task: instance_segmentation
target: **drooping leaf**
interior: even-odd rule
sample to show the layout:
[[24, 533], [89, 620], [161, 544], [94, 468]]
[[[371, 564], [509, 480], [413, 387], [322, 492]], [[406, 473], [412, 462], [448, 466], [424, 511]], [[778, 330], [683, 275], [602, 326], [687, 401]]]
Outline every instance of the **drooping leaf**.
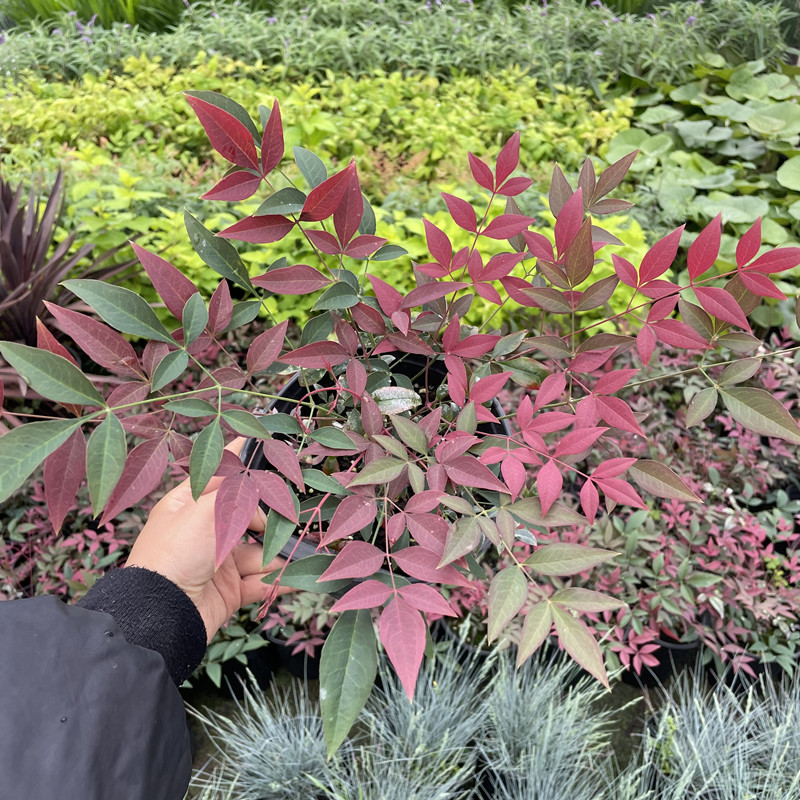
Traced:
[[610, 689], [600, 648], [584, 623], [556, 605], [550, 605], [558, 637], [568, 654], [581, 666], [605, 686]]
[[686, 502], [690, 501], [699, 502], [700, 498], [695, 495], [681, 478], [670, 468], [661, 462], [645, 459], [639, 459], [636, 464], [628, 468], [628, 475], [643, 489], [654, 496]]
[[82, 430], [75, 430], [70, 437], [53, 452], [46, 457], [44, 463], [44, 491], [50, 520], [56, 533], [60, 531], [65, 517], [75, 499], [86, 470], [86, 441]]
[[214, 513], [216, 536], [216, 550], [215, 565], [217, 569], [225, 560], [249, 527], [251, 521], [257, 510], [259, 497], [255, 484], [248, 475], [241, 473], [226, 477], [218, 487], [214, 507]]
[[62, 284], [94, 309], [102, 319], [114, 328], [124, 333], [174, 344], [174, 340], [158, 318], [153, 310], [141, 296], [128, 289], [102, 281], [86, 279], [65, 280]]
[[517, 666], [520, 667], [539, 647], [545, 640], [549, 634], [552, 626], [552, 612], [549, 604], [545, 601], [534, 604], [529, 610], [525, 618], [520, 638], [517, 656]]
[[299, 503], [293, 493], [283, 479], [271, 472], [257, 470], [249, 473], [256, 487], [261, 501], [274, 511], [293, 523], [299, 523]]
[[261, 143], [261, 151], [260, 158], [262, 174], [267, 175], [278, 166], [284, 155], [284, 138], [279, 103], [276, 97], [268, 119], [265, 125]]
[[800, 444], [800, 428], [797, 422], [780, 402], [765, 390], [757, 388], [732, 386], [719, 388], [725, 406], [733, 418], [747, 429], [759, 434], [783, 439], [795, 444]]
[[522, 570], [516, 566], [512, 566], [497, 572], [491, 582], [488, 595], [488, 638], [489, 642], [494, 640], [511, 620], [521, 609], [527, 597], [528, 582]]
[[108, 413], [103, 421], [95, 429], [89, 438], [86, 455], [86, 474], [91, 502], [95, 517], [103, 509], [123, 473], [127, 452], [125, 431], [119, 419], [112, 413]]
[[413, 699], [418, 674], [425, 648], [426, 634], [426, 626], [420, 612], [416, 609], [401, 596], [395, 596], [382, 611], [379, 626], [380, 639], [409, 699]]
[[267, 439], [262, 442], [261, 446], [265, 457], [280, 474], [287, 478], [301, 490], [305, 489], [303, 477], [298, 457], [294, 450], [287, 443], [274, 439]]
[[328, 754], [333, 755], [349, 734], [351, 728], [362, 709], [372, 689], [377, 671], [377, 647], [370, 613], [364, 609], [343, 612], [327, 636], [322, 650], [320, 662], [320, 706]]
[[57, 402], [81, 405], [104, 405], [105, 401], [88, 378], [72, 363], [63, 357], [44, 350], [13, 342], [1, 342], [0, 353], [5, 359], [36, 392], [49, 399]]
[[716, 407], [718, 398], [718, 393], [716, 388], [712, 386], [704, 389], [695, 394], [687, 407], [685, 421], [687, 427], [692, 427], [698, 424], [704, 420], [713, 412]]

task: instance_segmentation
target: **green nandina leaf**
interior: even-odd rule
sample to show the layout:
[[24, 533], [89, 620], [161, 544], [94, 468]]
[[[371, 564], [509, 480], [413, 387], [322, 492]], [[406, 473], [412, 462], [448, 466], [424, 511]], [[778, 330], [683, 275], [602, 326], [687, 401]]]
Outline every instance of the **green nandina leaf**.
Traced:
[[718, 393], [716, 387], [708, 387], [695, 394], [687, 408], [685, 421], [688, 428], [697, 425], [708, 417], [714, 410], [716, 406], [718, 398]]
[[495, 345], [491, 354], [492, 358], [497, 358], [509, 355], [515, 351], [526, 337], [528, 332], [524, 330], [501, 337]]
[[357, 295], [348, 284], [343, 281], [334, 284], [327, 289], [325, 291], [314, 304], [313, 310], [317, 311], [322, 310], [341, 310], [353, 307], [358, 304], [359, 300]]
[[298, 421], [293, 417], [287, 414], [279, 413], [275, 414], [265, 414], [258, 417], [259, 422], [265, 429], [271, 433], [296, 434], [302, 434], [302, 429]]
[[5, 359], [36, 392], [49, 399], [57, 402], [84, 405], [105, 405], [105, 401], [86, 376], [73, 364], [65, 358], [45, 350], [11, 342], [2, 342], [0, 346], [0, 353]]
[[699, 502], [700, 500], [677, 474], [663, 463], [654, 460], [640, 459], [636, 464], [628, 468], [628, 476], [637, 482], [640, 487], [654, 496], [686, 502], [687, 501]]
[[[289, 586], [299, 590], [323, 593], [329, 593], [337, 591], [350, 585], [350, 579], [345, 579], [326, 581], [318, 581], [318, 579], [333, 561], [334, 556], [318, 554], [292, 561], [285, 567], [280, 583], [285, 586]], [[264, 578], [264, 582], [268, 584], [274, 583], [280, 572], [276, 571]]]
[[391, 386], [379, 388], [373, 391], [372, 395], [377, 404], [380, 411], [385, 415], [393, 415], [412, 410], [422, 403], [421, 398], [414, 390], [402, 387]]
[[421, 454], [426, 455], [428, 448], [427, 439], [423, 430], [415, 423], [405, 417], [393, 415], [391, 418], [392, 423], [401, 441], [406, 445]]
[[521, 666], [539, 647], [549, 635], [552, 624], [552, 613], [549, 603], [545, 601], [533, 605], [526, 616], [520, 638], [517, 659], [517, 667]]
[[13, 429], [0, 437], [0, 502], [3, 502], [21, 486], [28, 477], [42, 462], [49, 455], [65, 442], [82, 423], [80, 419], [61, 419], [27, 423]]
[[456, 429], [470, 434], [475, 434], [478, 425], [476, 406], [475, 402], [469, 401], [458, 415], [456, 422]]
[[305, 178], [311, 189], [315, 188], [327, 179], [327, 170], [322, 160], [312, 152], [296, 145], [293, 149], [295, 161], [301, 173]]
[[187, 346], [196, 340], [207, 326], [209, 319], [208, 309], [203, 299], [199, 293], [195, 293], [189, 297], [184, 307], [182, 320], [184, 333], [184, 345]]
[[579, 612], [599, 612], [617, 610], [626, 606], [624, 602], [600, 592], [577, 587], [570, 587], [556, 592], [550, 597], [550, 601], [566, 608]]
[[258, 417], [249, 412], [237, 409], [231, 409], [222, 412], [222, 418], [239, 434], [253, 438], [262, 439], [270, 438], [269, 433], [261, 424]]
[[354, 722], [364, 706], [374, 684], [377, 668], [377, 645], [370, 612], [364, 609], [344, 611], [327, 636], [321, 655], [319, 698], [328, 755], [332, 756], [347, 737]]
[[119, 419], [112, 413], [108, 413], [105, 418], [92, 433], [88, 440], [86, 461], [88, 486], [93, 512], [96, 517], [104, 507], [121, 476], [124, 468], [127, 452], [125, 431]]
[[196, 398], [187, 398], [168, 402], [163, 405], [164, 409], [174, 413], [189, 417], [204, 417], [218, 414], [217, 408], [212, 405], [207, 401]]
[[348, 488], [364, 485], [376, 485], [388, 483], [398, 477], [406, 467], [406, 462], [390, 457], [384, 457], [375, 459], [362, 469], [352, 481], [348, 484]]
[[564, 610], [555, 605], [550, 605], [558, 637], [565, 650], [575, 661], [609, 689], [608, 680], [600, 648], [584, 623], [572, 616], [570, 612]]
[[247, 270], [234, 246], [227, 240], [215, 236], [187, 211], [184, 214], [185, 225], [192, 245], [204, 263], [224, 278], [247, 290], [253, 289]]
[[732, 385], [740, 383], [752, 377], [758, 370], [761, 364], [761, 358], [745, 358], [737, 361], [726, 367], [720, 375], [717, 381], [720, 385]]
[[182, 350], [175, 350], [166, 354], [155, 369], [151, 381], [152, 390], [157, 391], [170, 383], [183, 374], [188, 365], [188, 355], [186, 351]]
[[526, 599], [528, 582], [522, 570], [516, 566], [512, 566], [497, 573], [492, 580], [488, 595], [488, 641], [492, 642], [499, 635], [502, 630], [521, 609]]
[[261, 301], [256, 300], [235, 303], [233, 307], [231, 319], [229, 323], [225, 328], [223, 332], [228, 332], [251, 322], [257, 317], [261, 307]]
[[566, 543], [556, 543], [540, 547], [525, 561], [525, 565], [530, 566], [541, 574], [551, 576], [566, 576], [578, 574], [590, 569], [599, 564], [610, 560], [620, 554], [613, 551]]
[[302, 472], [304, 483], [308, 486], [321, 492], [338, 496], [343, 496], [350, 493], [337, 481], [320, 470], [310, 469], [304, 469]]
[[286, 187], [277, 191], [263, 202], [255, 213], [257, 215], [279, 215], [283, 216], [300, 213], [306, 200], [306, 194], [293, 187]]
[[310, 434], [310, 438], [328, 448], [336, 450], [353, 450], [355, 446], [353, 441], [341, 429], [333, 427], [324, 427], [315, 431]]
[[102, 319], [114, 328], [124, 333], [165, 342], [174, 345], [175, 341], [160, 321], [153, 310], [140, 295], [128, 289], [102, 281], [85, 279], [63, 280], [62, 285], [71, 291], [95, 310]]
[[408, 254], [408, 251], [398, 245], [386, 244], [381, 247], [378, 251], [371, 256], [371, 260], [376, 261], [387, 261], [402, 257]]
[[201, 430], [194, 442], [191, 453], [189, 466], [191, 487], [193, 499], [197, 500], [218, 468], [223, 455], [224, 441], [218, 417]]
[[481, 537], [480, 527], [475, 517], [462, 517], [451, 526], [446, 538], [444, 550], [437, 568], [440, 568], [476, 549], [480, 543]]
[[786, 440], [794, 444], [800, 444], [800, 430], [796, 421], [780, 402], [765, 390], [747, 387], [720, 387], [720, 391], [724, 403], [734, 420], [753, 432]]
[[[262, 566], [266, 567], [281, 551], [297, 528], [296, 524], [272, 509], [268, 513], [263, 541], [262, 558]], [[296, 507], [299, 513], [299, 502]]]

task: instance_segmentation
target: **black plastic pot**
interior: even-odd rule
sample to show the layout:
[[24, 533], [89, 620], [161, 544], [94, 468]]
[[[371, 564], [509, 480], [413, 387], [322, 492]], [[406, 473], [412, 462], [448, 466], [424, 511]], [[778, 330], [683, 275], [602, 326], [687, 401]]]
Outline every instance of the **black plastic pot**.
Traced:
[[[301, 400], [307, 393], [307, 388], [300, 383], [299, 375], [295, 375], [279, 392], [279, 397], [270, 404], [268, 410], [288, 414], [295, 409], [297, 401]], [[392, 353], [397, 360], [390, 367], [392, 373], [402, 375], [409, 379], [418, 379], [419, 374], [424, 371], [427, 361], [426, 357], [415, 354]], [[248, 439], [243, 446], [240, 458], [244, 463], [257, 470], [268, 470], [272, 468], [263, 453], [260, 440]], [[317, 553], [317, 543], [303, 540], [298, 543], [297, 536], [293, 535], [279, 553], [283, 558], [293, 554], [294, 561]], [[428, 380], [427, 393], [434, 392], [446, 379], [446, 370], [442, 362], [436, 360], [430, 364], [427, 375]], [[486, 422], [478, 424], [478, 430], [486, 435], [509, 436], [513, 433], [507, 420], [501, 419], [499, 423]], [[504, 412], [496, 398], [491, 406], [495, 416], [502, 417]], [[286, 440], [288, 437], [282, 434], [275, 434], [275, 438]], [[331, 384], [330, 378], [320, 381], [320, 385]], [[262, 501], [261, 506], [266, 512], [268, 508]]]
[[273, 653], [275, 665], [281, 667], [297, 678], [305, 680], [319, 680], [319, 663], [320, 659], [319, 652], [312, 658], [305, 652], [293, 653], [294, 646], [288, 644], [285, 640], [270, 634], [264, 634], [270, 643], [269, 650]]
[[654, 652], [659, 661], [658, 665], [654, 667], [645, 667], [640, 675], [631, 669], [623, 671], [621, 675], [622, 682], [630, 686], [653, 688], [663, 685], [666, 681], [687, 667], [695, 663], [700, 652], [700, 641], [686, 643], [658, 639], [654, 641], [659, 645], [659, 650]]

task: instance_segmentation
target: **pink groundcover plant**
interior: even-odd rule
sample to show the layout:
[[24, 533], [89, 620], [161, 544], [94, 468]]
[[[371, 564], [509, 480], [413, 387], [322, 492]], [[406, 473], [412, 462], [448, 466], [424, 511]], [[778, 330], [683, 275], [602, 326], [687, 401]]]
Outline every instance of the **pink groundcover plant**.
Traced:
[[[778, 399], [753, 383], [763, 360], [746, 317], [763, 298], [785, 299], [771, 277], [800, 264], [800, 247], [762, 251], [759, 222], [740, 238], [734, 264], [718, 262], [722, 224], [719, 216], [697, 235], [688, 250], [684, 274], [676, 262], [683, 226], [655, 243], [637, 266], [614, 254], [610, 270], [599, 254], [620, 243], [594, 221], [631, 205], [608, 196], [624, 179], [635, 152], [597, 174], [587, 158], [574, 189], [556, 166], [548, 201], [555, 220], [550, 236], [536, 230], [514, 200], [533, 184], [518, 172], [520, 134], [514, 132], [492, 165], [470, 153], [468, 166], [485, 202], [480, 207], [449, 193], [442, 197], [462, 236], [455, 242], [438, 226], [423, 220], [430, 261], [409, 265], [402, 249], [377, 235], [375, 215], [362, 193], [355, 162], [329, 176], [325, 165], [308, 150], [294, 148], [295, 169], [288, 164], [278, 103], [259, 109], [260, 127], [240, 105], [210, 91], [186, 95], [213, 146], [231, 166], [206, 199], [241, 202], [264, 190], [266, 197], [256, 211], [215, 235], [187, 212], [186, 228], [197, 253], [222, 279], [208, 300], [176, 266], [134, 244], [135, 253], [177, 325], [168, 327], [135, 292], [94, 280], [63, 282], [97, 317], [50, 305], [56, 323], [104, 373], [85, 373], [52, 334], [43, 332], [38, 349], [9, 342], [0, 344], [1, 355], [41, 396], [64, 406], [67, 416], [24, 423], [0, 437], [0, 501], [10, 496], [43, 461], [48, 505], [59, 507], [86, 480], [93, 508], [105, 523], [155, 489], [170, 461], [188, 472], [196, 497], [215, 474], [223, 477], [215, 509], [218, 562], [239, 542], [260, 502], [268, 509], [265, 561], [289, 546], [290, 560], [271, 582], [336, 593], [335, 619], [320, 656], [321, 699], [328, 747], [332, 752], [344, 740], [375, 679], [379, 641], [411, 697], [428, 640], [426, 618], [454, 615], [443, 586], [467, 586], [478, 554], [489, 545], [507, 554], [510, 564], [495, 574], [488, 589], [488, 636], [491, 641], [525, 609], [517, 660], [523, 662], [552, 634], [583, 667], [607, 685], [602, 653], [581, 615], [621, 613], [624, 603], [612, 594], [569, 585], [526, 606], [530, 586], [553, 576], [579, 575], [616, 557], [616, 550], [558, 539], [553, 530], [596, 526], [601, 510], [650, 509], [642, 494], [682, 503], [699, 502], [689, 483], [660, 460], [640, 457], [630, 440], [646, 436], [641, 414], [620, 394], [670, 373], [658, 366], [662, 354], [675, 355], [707, 383], [689, 402], [685, 422], [699, 425], [721, 404], [733, 420], [755, 433], [800, 444], [800, 427]], [[202, 355], [227, 332], [255, 320], [271, 295], [314, 295], [313, 315], [300, 332], [272, 319], [252, 343], [243, 362], [204, 366]], [[313, 264], [276, 263], [252, 278], [230, 239], [265, 246], [291, 235], [303, 237], [314, 256]], [[415, 277], [416, 287], [405, 295], [369, 271], [371, 262], [391, 259]], [[299, 372], [289, 409], [254, 415], [255, 407], [275, 401], [274, 375]], [[266, 468], [257, 470], [222, 448], [235, 433], [256, 440]], [[492, 330], [497, 312], [515, 304], [531, 310], [529, 330]], [[528, 388], [515, 407], [499, 411], [493, 400], [511, 382]], [[206, 377], [188, 389], [180, 380], [191, 364], [203, 368]], [[301, 559], [291, 557], [302, 541], [314, 539], [317, 552]], [[489, 309], [478, 324], [464, 324], [473, 305]], [[191, 441], [180, 427], [201, 420], [203, 428]], [[533, 543], [523, 561], [514, 554], [519, 540]]]

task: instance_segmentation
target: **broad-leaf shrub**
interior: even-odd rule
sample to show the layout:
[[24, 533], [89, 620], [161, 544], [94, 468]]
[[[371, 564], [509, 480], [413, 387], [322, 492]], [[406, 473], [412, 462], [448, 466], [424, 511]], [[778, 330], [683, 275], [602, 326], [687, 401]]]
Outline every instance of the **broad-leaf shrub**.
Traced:
[[[659, 366], [653, 354], [678, 349], [688, 369], [702, 373], [734, 419], [758, 433], [800, 443], [800, 428], [779, 401], [763, 389], [739, 385], [755, 373], [739, 352], [759, 346], [745, 317], [772, 288], [770, 275], [800, 264], [800, 247], [761, 253], [759, 225], [740, 239], [736, 265], [723, 287], [710, 272], [719, 251], [720, 218], [705, 228], [688, 252], [690, 283], [683, 287], [663, 278], [677, 253], [680, 228], [652, 245], [638, 266], [614, 254], [614, 275], [594, 280], [596, 255], [609, 245], [608, 235], [592, 219], [628, 206], [610, 197], [636, 155], [632, 152], [597, 176], [587, 159], [575, 190], [556, 167], [549, 194], [555, 244], [530, 228], [533, 219], [518, 212], [515, 201], [532, 183], [518, 174], [521, 136], [514, 133], [491, 166], [471, 153], [468, 168], [487, 201], [478, 207], [447, 192], [443, 198], [460, 232], [456, 242], [429, 220], [423, 220], [430, 259], [414, 266], [401, 261], [403, 250], [377, 235], [374, 214], [362, 194], [354, 161], [330, 176], [324, 163], [307, 149], [293, 151], [307, 191], [289, 183], [281, 169], [285, 146], [279, 103], [259, 108], [260, 127], [239, 104], [215, 93], [189, 92], [188, 99], [215, 149], [232, 165], [205, 198], [244, 201], [267, 185], [258, 211], [214, 234], [187, 213], [188, 235], [201, 258], [222, 278], [208, 302], [175, 266], [137, 245], [137, 256], [180, 327], [171, 332], [137, 293], [99, 282], [73, 279], [65, 284], [105, 321], [75, 314], [70, 320], [97, 332], [77, 345], [122, 381], [104, 393], [63, 354], [9, 343], [0, 344], [2, 356], [46, 398], [83, 409], [77, 417], [28, 422], [0, 438], [0, 500], [16, 490], [38, 465], [79, 476], [87, 468], [90, 495], [103, 523], [152, 491], [171, 459], [188, 471], [195, 496], [215, 474], [222, 476], [215, 507], [218, 563], [231, 552], [261, 501], [270, 511], [264, 543], [267, 560], [290, 542], [317, 541], [317, 554], [288, 563], [270, 582], [340, 592], [332, 611], [339, 613], [321, 655], [322, 708], [329, 750], [338, 748], [369, 693], [378, 661], [372, 615], [377, 615], [379, 640], [411, 697], [427, 641], [425, 615], [453, 615], [438, 586], [464, 584], [484, 541], [510, 553], [518, 538], [536, 541], [536, 531], [593, 523], [601, 505], [647, 508], [635, 485], [654, 496], [695, 502], [695, 492], [664, 463], [631, 455], [628, 437], [645, 435], [639, 420], [620, 393], [640, 372], [619, 358], [632, 348], [643, 365]], [[579, 614], [620, 608], [620, 601], [595, 591], [566, 589], [543, 599], [528, 610], [517, 655], [522, 664], [553, 631], [570, 655], [606, 684], [601, 652]], [[488, 630], [492, 640], [518, 615], [537, 576], [580, 574], [616, 555], [611, 551], [554, 541], [494, 575], [489, 591]], [[317, 314], [302, 330], [299, 343], [288, 339], [286, 321], [262, 331], [242, 359], [208, 370], [200, 384], [189, 389], [175, 383], [221, 333], [255, 318], [265, 295], [314, 295]], [[231, 240], [270, 245], [292, 234], [308, 239], [318, 255], [313, 264], [276, 263], [251, 280]], [[501, 309], [511, 298], [531, 309], [530, 328], [504, 336], [491, 330], [492, 313], [474, 328], [461, 325], [475, 296]], [[246, 407], [275, 398], [262, 376], [300, 369], [290, 413], [255, 415]], [[271, 469], [255, 470], [222, 450], [225, 437], [235, 432], [256, 439]], [[413, 270], [417, 286], [404, 295], [369, 271], [371, 261], [394, 260], [398, 269]], [[501, 428], [493, 401], [511, 378], [532, 390], [507, 415], [515, 428]], [[622, 282], [629, 295], [625, 310], [602, 322], [585, 323], [584, 313], [605, 306]], [[179, 434], [182, 419], [206, 421], [193, 443]], [[718, 402], [706, 394], [705, 404], [693, 399], [689, 411], [699, 423]], [[133, 410], [139, 442], [129, 452], [124, 424]], [[510, 243], [505, 252], [486, 258], [485, 241]], [[149, 340], [137, 354], [122, 333]], [[565, 482], [580, 485], [578, 501], [564, 493]], [[169, 426], [147, 424], [164, 411], [171, 415]], [[490, 209], [501, 202], [506, 211], [491, 217]], [[727, 380], [713, 368], [726, 363]]]

